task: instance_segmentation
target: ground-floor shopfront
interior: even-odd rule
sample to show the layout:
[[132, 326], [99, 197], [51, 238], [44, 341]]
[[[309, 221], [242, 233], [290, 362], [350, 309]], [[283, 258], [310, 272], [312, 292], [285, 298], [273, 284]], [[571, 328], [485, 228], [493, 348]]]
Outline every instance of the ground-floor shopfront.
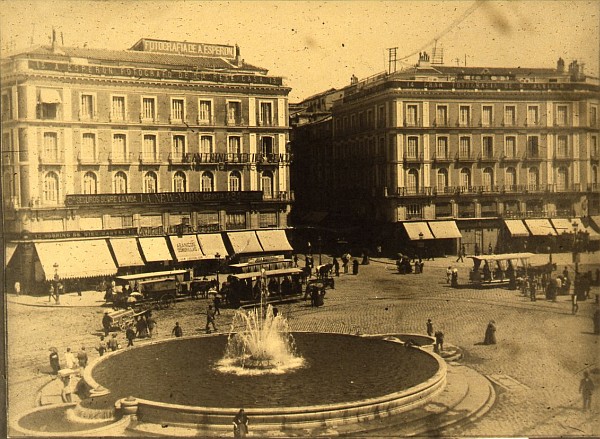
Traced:
[[6, 243], [6, 258], [5, 262], [6, 286], [19, 282], [23, 292], [41, 294], [46, 293], [50, 285], [60, 281], [66, 292], [96, 288], [103, 280], [119, 275], [178, 269], [193, 269], [195, 277], [226, 270], [228, 264], [260, 260], [290, 259], [293, 251], [284, 229], [268, 229], [207, 233], [194, 233], [153, 236], [140, 236], [135, 234], [135, 229], [121, 231], [122, 236], [75, 237], [59, 239], [28, 239], [14, 240]]

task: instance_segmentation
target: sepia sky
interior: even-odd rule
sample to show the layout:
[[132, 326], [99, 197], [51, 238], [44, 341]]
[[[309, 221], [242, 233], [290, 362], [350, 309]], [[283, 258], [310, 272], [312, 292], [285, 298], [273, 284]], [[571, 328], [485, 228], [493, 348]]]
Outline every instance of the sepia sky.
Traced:
[[387, 70], [387, 48], [398, 47], [398, 59], [406, 57], [405, 63], [415, 64], [419, 50], [430, 50], [435, 38], [443, 48], [445, 64], [474, 66], [555, 67], [557, 58], [562, 56], [567, 64], [574, 59], [585, 63], [586, 73], [599, 76], [599, 1], [391, 1], [191, 1], [181, 0], [159, 1], [114, 0], [94, 1], [52, 1], [0, 0], [0, 45], [3, 50], [25, 48], [33, 41], [34, 45], [48, 44], [52, 27], [56, 27], [59, 43], [62, 32], [65, 45], [96, 48], [128, 49], [141, 37], [218, 44], [239, 44], [243, 58], [248, 62], [268, 69], [270, 74], [283, 76], [292, 90], [289, 100], [296, 101], [332, 87], [348, 85], [352, 74], [363, 78]]

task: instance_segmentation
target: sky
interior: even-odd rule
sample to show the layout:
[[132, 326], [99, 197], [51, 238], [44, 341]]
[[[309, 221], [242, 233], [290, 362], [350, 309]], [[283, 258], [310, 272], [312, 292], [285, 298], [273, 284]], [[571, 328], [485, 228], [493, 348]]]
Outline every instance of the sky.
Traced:
[[291, 86], [290, 101], [294, 102], [333, 87], [338, 88], [348, 85], [353, 74], [360, 79], [385, 71], [388, 66], [388, 48], [397, 47], [397, 58], [407, 58], [398, 67], [415, 64], [420, 50], [431, 52], [434, 41], [444, 50], [444, 63], [448, 65], [526, 67], [554, 68], [560, 56], [568, 63], [575, 59], [584, 64], [586, 74], [597, 76], [600, 69], [599, 40], [600, 1], [515, 0], [507, 1], [233, 1], [228, 2], [173, 0], [166, 1], [60, 0], [48, 1], [0, 0], [0, 48], [18, 50], [33, 45], [49, 44], [52, 27], [56, 29], [59, 43], [61, 32], [66, 46], [127, 50], [141, 37], [215, 44], [238, 44], [246, 62], [268, 69], [270, 74], [284, 77], [286, 86]]

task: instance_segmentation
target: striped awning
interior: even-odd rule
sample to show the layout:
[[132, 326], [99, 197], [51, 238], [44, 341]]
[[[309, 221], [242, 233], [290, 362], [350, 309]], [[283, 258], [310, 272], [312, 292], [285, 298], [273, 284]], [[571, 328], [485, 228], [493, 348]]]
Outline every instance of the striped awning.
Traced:
[[427, 223], [436, 239], [451, 239], [462, 238], [462, 235], [459, 230], [457, 226], [455, 221], [432, 221]]
[[53, 241], [39, 242], [35, 243], [35, 248], [46, 280], [52, 280], [56, 272], [60, 279], [82, 278], [106, 276], [111, 276], [117, 273], [117, 268], [114, 262], [105, 239], [94, 239], [92, 240], [62, 241]]
[[7, 242], [5, 248], [5, 252], [4, 263], [5, 269], [9, 263], [13, 256], [17, 248], [18, 244], [17, 243]]
[[138, 249], [136, 238], [111, 238], [109, 241], [117, 262], [118, 267], [144, 266], [144, 263]]
[[424, 239], [422, 240], [435, 239], [429, 228], [426, 222], [402, 222], [403, 225], [407, 233], [410, 240], [417, 240]]
[[228, 232], [227, 236], [233, 248], [234, 253], [238, 254], [251, 253], [259, 253], [264, 252], [260, 244], [256, 235], [255, 231], [242, 231], [240, 232]]
[[531, 235], [522, 220], [505, 220], [504, 222], [508, 229], [511, 236], [514, 237], [527, 237]]
[[198, 234], [197, 237], [202, 251], [207, 258], [215, 258], [217, 253], [221, 259], [229, 255], [224, 244], [221, 234], [217, 233], [212, 233], [210, 234]]
[[562, 218], [553, 218], [552, 217], [551, 222], [555, 229], [558, 234], [558, 235], [562, 235], [564, 233], [572, 233], [573, 231], [573, 223], [570, 219]]
[[533, 236], [547, 236], [549, 235], [556, 236], [557, 234], [554, 228], [548, 219], [526, 219], [525, 223]]
[[144, 257], [147, 262], [155, 262], [172, 261], [173, 259], [168, 247], [165, 237], [141, 237], [139, 241]]
[[286, 234], [284, 230], [257, 230], [256, 233], [262, 247], [265, 252], [286, 251], [294, 251], [288, 240]]

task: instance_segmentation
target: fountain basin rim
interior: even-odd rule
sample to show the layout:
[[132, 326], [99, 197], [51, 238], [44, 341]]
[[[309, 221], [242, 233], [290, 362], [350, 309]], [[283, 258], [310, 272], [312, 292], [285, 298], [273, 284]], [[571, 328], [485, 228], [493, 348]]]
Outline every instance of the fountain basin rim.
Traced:
[[21, 426], [19, 422], [23, 418], [32, 414], [62, 408], [65, 410], [76, 407], [78, 403], [73, 402], [69, 403], [50, 404], [38, 407], [26, 411], [10, 424], [12, 428], [18, 433], [25, 436], [48, 437], [59, 437], [63, 438], [66, 436], [72, 437], [89, 436], [100, 436], [100, 433], [104, 433], [115, 428], [124, 429], [128, 426], [131, 421], [130, 416], [124, 416], [107, 425], [100, 427], [68, 432], [39, 431], [26, 428]]
[[[413, 347], [435, 359], [438, 365], [438, 369], [435, 374], [426, 380], [406, 389], [377, 397], [339, 403], [290, 407], [268, 407], [246, 408], [246, 412], [253, 415], [266, 414], [301, 414], [311, 412], [324, 412], [342, 410], [385, 403], [391, 401], [408, 398], [412, 395], [420, 393], [444, 381], [447, 373], [447, 367], [445, 362], [440, 356], [418, 347]], [[130, 395], [141, 403], [161, 407], [183, 410], [190, 412], [199, 412], [211, 415], [225, 415], [236, 414], [239, 408], [197, 406], [181, 404], [174, 404], [139, 398], [134, 395]], [[115, 351], [98, 358], [84, 370], [83, 378], [93, 389], [100, 386], [92, 377], [91, 373], [96, 366], [107, 358], [129, 350], [151, 345], [170, 342], [183, 339], [199, 339], [206, 338], [206, 335], [193, 335], [184, 337], [156, 340], [129, 348]], [[352, 337], [366, 337], [347, 334], [331, 332], [329, 333], [309, 331], [292, 331], [310, 334], [334, 334]], [[213, 334], [212, 337], [223, 337], [227, 334]], [[115, 405], [120, 406], [120, 402], [125, 398], [115, 401]], [[387, 340], [382, 340], [391, 343], [395, 342]], [[367, 336], [373, 339], [377, 336]]]

